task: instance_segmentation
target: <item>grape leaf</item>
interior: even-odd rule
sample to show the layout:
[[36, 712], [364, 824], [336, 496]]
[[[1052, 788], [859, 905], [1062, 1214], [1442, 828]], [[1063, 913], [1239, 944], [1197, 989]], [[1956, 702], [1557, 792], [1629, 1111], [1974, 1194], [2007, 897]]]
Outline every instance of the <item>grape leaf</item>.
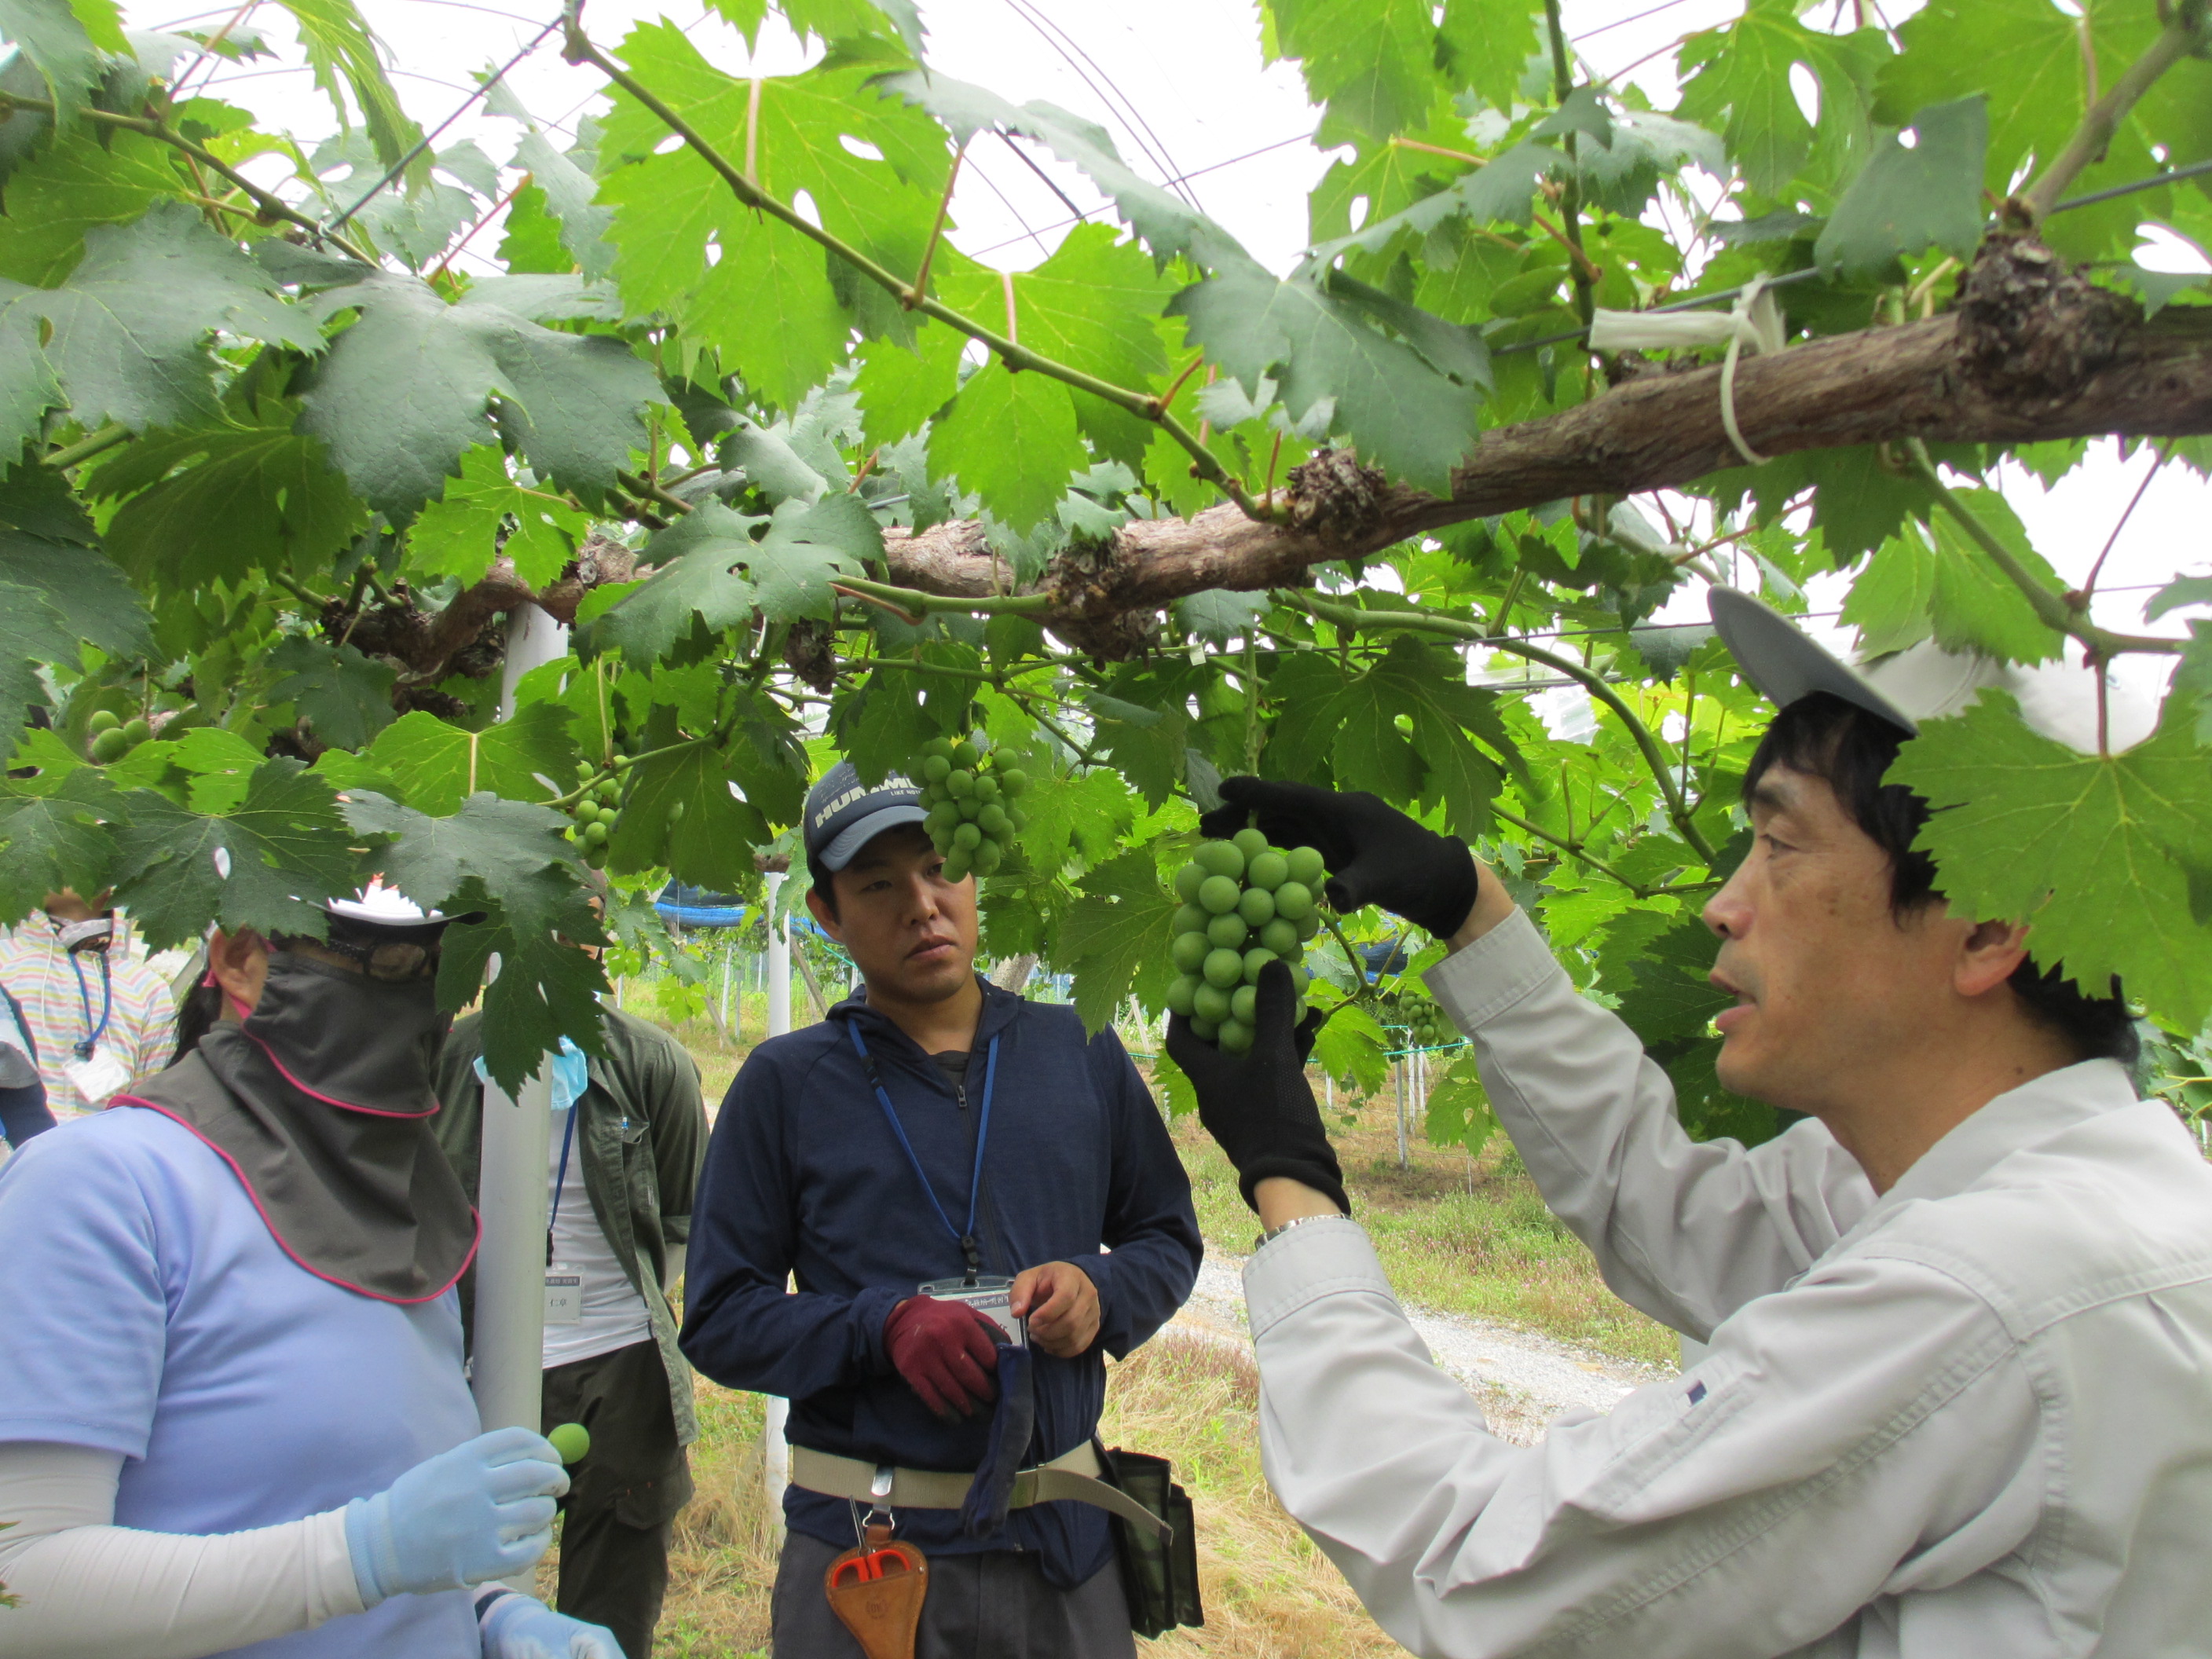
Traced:
[[1919, 110], [1910, 125], [1918, 142], [1908, 149], [1893, 134], [1882, 137], [1868, 164], [1849, 186], [1815, 242], [1815, 259], [1825, 270], [1852, 278], [1873, 277], [1890, 270], [1900, 258], [1917, 255], [1932, 246], [1963, 261], [1970, 259], [1981, 240], [1984, 219], [1980, 183], [1988, 137], [1988, 107], [1979, 94]]
[[1273, 600], [1267, 593], [1213, 589], [1177, 599], [1171, 607], [1177, 622], [1188, 635], [1219, 644], [1248, 636], [1255, 620], [1272, 608]]
[[1471, 90], [1493, 109], [1510, 113], [1520, 77], [1531, 56], [1540, 50], [1534, 9], [1522, 0], [1445, 0], [1439, 35], [1448, 59], [1449, 85]]
[[515, 150], [514, 164], [530, 171], [532, 187], [541, 192], [544, 210], [557, 222], [560, 242], [585, 278], [596, 280], [611, 273], [616, 249], [606, 235], [612, 219], [612, 208], [594, 202], [595, 181], [570, 154], [559, 151], [544, 134], [534, 128], [526, 134]]
[[[1450, 332], [1460, 352], [1442, 353], [1425, 333], [1395, 338], [1368, 322], [1376, 308], [1340, 273], [1326, 273], [1320, 283], [1299, 277], [1279, 281], [1255, 264], [1248, 264], [1178, 294], [1167, 308], [1185, 319], [1192, 337], [1254, 398], [1263, 378], [1274, 380], [1290, 419], [1302, 422], [1326, 399], [1334, 408], [1333, 427], [1350, 438], [1363, 457], [1420, 487], [1448, 493], [1451, 472], [1476, 441], [1477, 369], [1486, 363], [1477, 336], [1431, 318], [1425, 321]], [[1423, 316], [1410, 307], [1399, 307], [1395, 318], [1404, 333], [1406, 315]]]
[[932, 424], [927, 444], [931, 472], [958, 478], [963, 488], [975, 492], [994, 515], [1020, 532], [1049, 518], [1066, 489], [1068, 477], [1088, 462], [1067, 386], [1036, 373], [1017, 374], [996, 361], [972, 375], [951, 410]]
[[332, 646], [314, 639], [296, 636], [280, 641], [267, 657], [267, 667], [276, 678], [265, 693], [270, 702], [292, 702], [298, 717], [307, 720], [324, 744], [356, 750], [394, 721], [391, 696], [397, 673], [391, 665], [368, 658], [350, 644]]
[[[350, 94], [381, 162], [393, 167], [422, 137], [422, 131], [406, 113], [384, 71], [378, 41], [350, 0], [278, 0], [293, 17], [318, 88], [330, 99], [342, 125], [350, 125], [344, 94]], [[406, 175], [411, 185], [428, 179], [428, 161], [417, 158]]]
[[2212, 871], [2212, 767], [2186, 726], [2171, 722], [2146, 742], [2118, 756], [2084, 755], [2041, 735], [2022, 722], [2009, 694], [1988, 689], [1963, 715], [1924, 724], [1920, 737], [1905, 744], [1888, 778], [1912, 787], [1937, 809], [1914, 843], [1936, 859], [1938, 886], [1955, 915], [2027, 920], [2029, 950], [2039, 965], [2058, 965], [2091, 995], [2106, 994], [2112, 977], [2178, 1029], [2197, 1030], [2212, 1013], [2212, 934], [2192, 896], [2191, 879]]
[[1056, 776], [1036, 777], [1020, 805], [1027, 820], [1018, 838], [1024, 854], [1034, 868], [1048, 875], [1058, 875], [1078, 854], [1087, 863], [1101, 863], [1109, 857], [1136, 818], [1138, 801], [1118, 770], [1103, 768]]
[[425, 506], [410, 530], [408, 541], [410, 569], [422, 574], [450, 575], [465, 586], [480, 580], [501, 552], [513, 561], [519, 578], [535, 590], [551, 584], [571, 560], [589, 528], [589, 518], [559, 495], [523, 484], [512, 477], [505, 457], [495, 446], [483, 446], [463, 456], [458, 478], [447, 483], [442, 497]]
[[2143, 614], [2147, 621], [2154, 621], [2174, 610], [2187, 607], [2212, 605], [2212, 576], [2178, 577], [2165, 585], [2146, 604]]
[[226, 813], [199, 813], [148, 788], [125, 793], [116, 829], [115, 896], [156, 949], [186, 943], [214, 921], [227, 929], [323, 938], [327, 927], [321, 902], [355, 891], [357, 854], [331, 786], [294, 760], [281, 757], [265, 761], [253, 772], [238, 804]]
[[2190, 624], [2191, 636], [2174, 672], [2160, 715], [2161, 724], [2191, 732], [2199, 745], [2212, 747], [2212, 621], [2192, 620]]
[[1092, 693], [1086, 702], [1096, 726], [1096, 746], [1156, 809], [1168, 799], [1182, 775], [1189, 719], [1181, 708], [1154, 709], [1102, 693]]
[[[1807, 27], [1798, 21], [1794, 0], [1751, 0], [1735, 23], [1692, 35], [1680, 49], [1679, 61], [1686, 76], [1677, 115], [1722, 133], [1729, 155], [1752, 189], [1764, 197], [1780, 194], [1814, 149], [1814, 131], [1796, 100], [1790, 79], [1791, 68], [1802, 66], [1819, 82], [1822, 125], [1844, 123], [1845, 107], [1865, 102], [1857, 72], [1842, 40]], [[1931, 95], [1911, 106], [1917, 108], [1940, 100]]]
[[610, 988], [596, 960], [583, 949], [606, 942], [591, 908], [581, 866], [562, 836], [567, 819], [549, 808], [474, 793], [450, 816], [427, 816], [375, 793], [350, 794], [344, 811], [355, 830], [388, 840], [372, 856], [386, 880], [418, 904], [454, 915], [484, 911], [482, 921], [458, 921], [447, 930], [438, 983], [440, 1006], [457, 1011], [476, 997], [491, 955], [501, 959], [497, 977], [483, 990], [485, 1063], [494, 1079], [511, 1093], [530, 1077], [564, 1035], [594, 1054], [602, 1042], [596, 995]]
[[38, 670], [41, 663], [76, 664], [79, 657], [78, 645], [58, 611], [39, 590], [0, 579], [0, 747], [12, 751], [27, 707], [46, 707], [49, 695]]
[[872, 786], [912, 766], [921, 744], [941, 733], [915, 693], [911, 676], [878, 669], [854, 691], [842, 695], [833, 707], [830, 730], [844, 757], [853, 762], [864, 783]]
[[[236, 246], [213, 231], [183, 202], [160, 201], [132, 224], [95, 226], [87, 233], [85, 258], [59, 287], [43, 289], [0, 279], [0, 409], [18, 418], [26, 410], [66, 403], [74, 419], [89, 430], [115, 421], [136, 432], [213, 413], [212, 361], [204, 342], [215, 329], [313, 351], [321, 340], [307, 317], [274, 298], [266, 277]], [[0, 455], [12, 455], [37, 428], [17, 419], [0, 432]]]
[[362, 763], [394, 781], [403, 791], [404, 805], [432, 817], [446, 817], [459, 811], [467, 799], [488, 792], [526, 802], [553, 799], [571, 784], [579, 754], [568, 733], [570, 711], [556, 702], [520, 704], [512, 718], [472, 732], [417, 709], [386, 726], [361, 756]]
[[102, 52], [125, 53], [130, 50], [114, 0], [70, 0], [65, 4], [52, 0], [0, 0], [0, 36], [13, 43], [39, 71], [60, 112], [71, 116], [105, 74]]
[[1282, 55], [1298, 59], [1311, 100], [1327, 106], [1331, 126], [1341, 124], [1378, 136], [1396, 132], [1418, 122], [1434, 95], [1437, 34], [1435, 9], [1428, 0], [1272, 0], [1275, 43]]
[[1316, 246], [1307, 260], [1307, 270], [1323, 269], [1348, 252], [1383, 252], [1404, 234], [1426, 236], [1450, 221], [1462, 218], [1475, 225], [1528, 222], [1538, 181], [1565, 160], [1559, 150], [1538, 143], [1522, 142], [1490, 159], [1482, 168], [1465, 173], [1448, 185], [1389, 216], [1371, 219], [1359, 228]]
[[1425, 1133], [1431, 1145], [1461, 1146], [1470, 1158], [1480, 1154], [1498, 1125], [1472, 1052], [1454, 1058], [1429, 1091], [1425, 1119]]
[[872, 443], [890, 443], [918, 431], [952, 398], [958, 387], [958, 370], [966, 337], [941, 323], [925, 322], [918, 331], [916, 343], [911, 349], [887, 337], [870, 342], [860, 354], [860, 368], [854, 383], [863, 409], [868, 436]]
[[1388, 1036], [1366, 1009], [1349, 1002], [1332, 1012], [1316, 1032], [1312, 1060], [1328, 1077], [1342, 1081], [1347, 1079], [1363, 1093], [1373, 1093], [1382, 1086], [1389, 1074]]
[[318, 440], [295, 431], [300, 405], [288, 399], [268, 398], [244, 410], [229, 408], [210, 421], [149, 434], [93, 471], [84, 487], [88, 496], [119, 502], [106, 530], [108, 549], [137, 579], [169, 591], [191, 591], [257, 569], [311, 568], [359, 534], [369, 516]]
[[1074, 1005], [1087, 1030], [1095, 1032], [1111, 1024], [1127, 997], [1134, 994], [1143, 1007], [1156, 1012], [1164, 1007], [1167, 986], [1175, 975], [1170, 956], [1177, 900], [1163, 885], [1151, 851], [1138, 847], [1092, 870], [1079, 885], [1083, 896], [1070, 908], [1052, 946], [1051, 961], [1074, 974]]
[[664, 866], [676, 878], [710, 891], [738, 891], [753, 872], [752, 848], [773, 839], [766, 821], [752, 805], [734, 795], [722, 757], [710, 746], [703, 744], [641, 762], [630, 771], [627, 792], [609, 844], [611, 865], [624, 873]]
[[95, 226], [120, 224], [140, 218], [155, 201], [179, 188], [168, 148], [140, 133], [110, 131], [100, 132], [68, 131], [58, 136], [45, 150], [6, 176], [5, 216], [0, 218], [0, 276], [41, 288], [60, 284], [83, 257], [86, 234]]
[[465, 452], [494, 437], [489, 405], [498, 400], [501, 424], [536, 470], [593, 499], [614, 484], [616, 473], [647, 437], [641, 411], [662, 396], [653, 371], [618, 338], [553, 331], [471, 290], [451, 305], [424, 283], [276, 243], [264, 243], [258, 255], [282, 279], [314, 292], [313, 308], [325, 316], [350, 307], [360, 313], [305, 379], [301, 431], [319, 439], [359, 495], [398, 523], [407, 522], [458, 468]]
[[[91, 542], [90, 524], [70, 522], [76, 516], [64, 480], [42, 468], [30, 468], [27, 483], [49, 481], [71, 511], [64, 515], [40, 510], [41, 504], [12, 477], [0, 501], [0, 581], [38, 592], [62, 621], [62, 635], [92, 645], [112, 656], [133, 656], [150, 648], [149, 616], [145, 605], [116, 563]], [[75, 662], [78, 654], [73, 643], [59, 660]]]
[[7, 853], [0, 860], [0, 925], [14, 926], [42, 904], [49, 894], [65, 890], [94, 894], [108, 886], [114, 851], [112, 832], [106, 821], [116, 809], [116, 793], [90, 768], [81, 768], [51, 793], [40, 795], [0, 793], [0, 845]]
[[[2064, 639], [2043, 623], [2019, 590], [1948, 514], [1935, 518], [1931, 536], [1909, 518], [1896, 536], [1887, 540], [1854, 583], [1841, 618], [1860, 629], [1863, 648], [1869, 653], [1894, 653], [1931, 635], [1947, 650], [1981, 652], [2008, 661], [2036, 663], [2060, 656]], [[1975, 489], [1954, 492], [1984, 525], [1996, 533], [2020, 562], [2056, 592], [2061, 586], [2054, 572], [2028, 544], [2024, 527], [2002, 497], [1992, 491]]]

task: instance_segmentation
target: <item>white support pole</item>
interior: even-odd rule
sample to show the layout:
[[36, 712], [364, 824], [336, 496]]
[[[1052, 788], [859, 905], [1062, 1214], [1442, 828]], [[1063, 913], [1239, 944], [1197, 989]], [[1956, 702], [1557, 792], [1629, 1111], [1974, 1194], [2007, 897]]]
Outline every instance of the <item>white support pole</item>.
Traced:
[[[768, 1032], [770, 1036], [787, 1034], [791, 1029], [791, 940], [787, 920], [771, 920], [769, 939], [767, 972]], [[773, 871], [766, 875], [767, 901], [770, 917], [774, 919], [778, 896], [787, 876]]]
[[[787, 922], [776, 917], [776, 904], [787, 874], [772, 870], [765, 874], [767, 913], [770, 919], [766, 966], [767, 1030], [771, 1039], [791, 1030], [791, 941]], [[785, 1431], [789, 1404], [786, 1399], [772, 1395], [766, 1398], [763, 1446], [764, 1490], [772, 1537], [781, 1539], [783, 1494], [788, 1481], [788, 1451]]]
[[1402, 1170], [1408, 1167], [1407, 1080], [1407, 1061], [1402, 1056], [1394, 1060], [1392, 1069], [1397, 1109], [1396, 1145], [1398, 1166]]
[[[484, 1088], [478, 1198], [482, 1231], [475, 1272], [471, 1387], [483, 1431], [516, 1425], [541, 1427], [544, 1255], [550, 1194], [550, 1068], [542, 1055], [535, 1073], [514, 1097], [494, 1083]], [[568, 630], [537, 606], [526, 604], [510, 614], [500, 709], [502, 720], [513, 715], [516, 684], [529, 671], [566, 653]], [[530, 1574], [514, 1587], [530, 1590]]]

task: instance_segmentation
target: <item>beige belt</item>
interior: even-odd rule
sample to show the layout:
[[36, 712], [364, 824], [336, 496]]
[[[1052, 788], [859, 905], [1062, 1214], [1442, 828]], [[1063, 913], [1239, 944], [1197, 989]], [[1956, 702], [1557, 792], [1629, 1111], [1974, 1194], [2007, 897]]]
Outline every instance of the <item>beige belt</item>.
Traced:
[[[957, 1510], [964, 1503], [975, 1477], [969, 1473], [922, 1470], [874, 1464], [795, 1444], [789, 1447], [791, 1483], [808, 1491], [890, 1509]], [[1170, 1539], [1174, 1534], [1171, 1526], [1118, 1489], [1097, 1479], [1101, 1468], [1091, 1444], [1085, 1443], [1042, 1465], [1017, 1473], [1009, 1508], [1020, 1509], [1054, 1500], [1091, 1504]]]

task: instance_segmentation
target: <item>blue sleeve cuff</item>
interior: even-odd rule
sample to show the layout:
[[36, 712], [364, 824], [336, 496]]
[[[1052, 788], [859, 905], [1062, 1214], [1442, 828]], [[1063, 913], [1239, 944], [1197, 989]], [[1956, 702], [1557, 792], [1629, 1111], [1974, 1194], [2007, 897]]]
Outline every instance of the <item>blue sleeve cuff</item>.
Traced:
[[862, 1291], [852, 1299], [852, 1314], [860, 1348], [858, 1358], [873, 1376], [889, 1376], [894, 1369], [884, 1347], [884, 1328], [891, 1310], [913, 1293], [882, 1287], [872, 1287]]

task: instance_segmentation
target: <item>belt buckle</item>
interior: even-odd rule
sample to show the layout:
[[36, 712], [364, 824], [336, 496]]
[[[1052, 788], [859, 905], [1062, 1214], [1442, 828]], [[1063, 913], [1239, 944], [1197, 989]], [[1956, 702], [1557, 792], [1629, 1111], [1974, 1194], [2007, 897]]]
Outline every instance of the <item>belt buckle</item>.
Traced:
[[895, 1466], [884, 1462], [876, 1467], [868, 1491], [869, 1508], [863, 1520], [863, 1527], [876, 1522], [878, 1517], [887, 1523], [893, 1519], [888, 1503], [895, 1481]]

